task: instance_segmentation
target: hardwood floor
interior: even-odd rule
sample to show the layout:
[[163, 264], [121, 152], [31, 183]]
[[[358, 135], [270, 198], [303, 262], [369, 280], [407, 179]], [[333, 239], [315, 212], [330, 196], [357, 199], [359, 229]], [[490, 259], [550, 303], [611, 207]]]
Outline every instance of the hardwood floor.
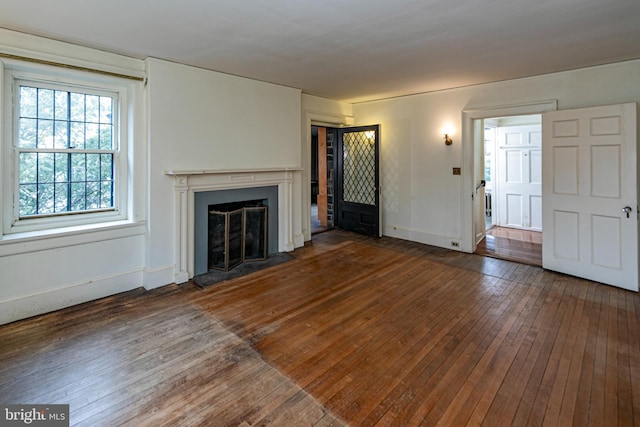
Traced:
[[542, 232], [530, 231], [496, 226], [486, 231], [486, 237], [477, 246], [476, 253], [482, 255], [533, 265], [542, 266]]
[[294, 252], [296, 259], [257, 273], [200, 290], [192, 284], [170, 286], [148, 292], [134, 291], [0, 327], [0, 403], [70, 403], [72, 425], [230, 425], [353, 425], [448, 425], [524, 426], [529, 425], [640, 425], [640, 298], [638, 294], [512, 262], [446, 250], [388, 238], [371, 239], [336, 230], [317, 235], [312, 243]]

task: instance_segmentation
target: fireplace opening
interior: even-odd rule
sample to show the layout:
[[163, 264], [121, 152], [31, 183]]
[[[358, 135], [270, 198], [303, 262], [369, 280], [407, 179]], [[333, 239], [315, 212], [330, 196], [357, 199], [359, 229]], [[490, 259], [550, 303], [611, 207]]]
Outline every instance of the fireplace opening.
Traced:
[[[193, 252], [194, 258], [194, 276], [210, 273], [229, 273], [219, 270], [209, 268], [209, 211], [218, 205], [222, 206], [245, 201], [261, 201], [268, 209], [266, 232], [267, 236], [267, 260], [273, 255], [279, 253], [279, 226], [280, 214], [278, 192], [278, 186], [264, 186], [262, 187], [253, 187], [194, 192], [194, 210], [193, 214], [194, 228], [193, 234], [194, 238]], [[265, 261], [242, 263], [245, 268], [250, 268], [254, 265], [258, 265]]]
[[261, 260], [266, 259], [268, 254], [268, 236], [267, 227], [268, 199], [237, 202], [208, 205], [208, 269], [228, 271], [243, 262]]

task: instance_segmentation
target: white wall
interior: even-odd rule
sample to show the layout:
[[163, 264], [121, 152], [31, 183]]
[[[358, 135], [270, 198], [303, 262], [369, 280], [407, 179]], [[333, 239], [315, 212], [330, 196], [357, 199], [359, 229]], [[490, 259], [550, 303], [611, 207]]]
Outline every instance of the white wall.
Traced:
[[[47, 233], [28, 233], [8, 235], [0, 235], [0, 324], [8, 322], [139, 287], [143, 284], [145, 237], [145, 206], [137, 201], [146, 197], [144, 193], [146, 176], [145, 123], [142, 83], [137, 82], [131, 92], [133, 105], [132, 115], [136, 123], [129, 136], [129, 155], [134, 165], [130, 175], [132, 190], [127, 221], [98, 228], [79, 227]], [[139, 77], [144, 76], [144, 62], [134, 59], [0, 29], [0, 52], [8, 54], [131, 75]]]
[[[557, 100], [559, 109], [565, 109], [640, 101], [640, 61], [627, 62], [540, 76], [359, 104], [353, 106], [354, 119], [358, 125], [381, 123], [381, 181], [383, 213], [382, 218], [384, 235], [450, 248], [451, 241], [471, 241], [472, 236], [463, 235], [472, 228], [466, 223], [471, 217], [463, 212], [467, 205], [463, 199], [468, 189], [462, 183], [471, 166], [463, 152], [463, 146], [472, 147], [469, 135], [462, 141], [461, 128], [461, 114], [463, 110], [497, 107], [548, 100]], [[453, 146], [444, 146], [442, 130], [445, 124], [453, 125]], [[452, 167], [463, 167], [462, 176], [453, 176]]]
[[220, 170], [277, 167], [300, 167], [300, 90], [233, 76], [155, 59], [147, 59], [149, 105], [148, 109], [150, 146], [153, 151], [151, 161], [154, 166], [158, 163], [165, 169], [211, 169]]
[[[291, 168], [301, 168], [300, 124], [301, 104], [299, 90], [154, 59], [147, 59], [148, 82], [149, 190], [148, 240], [145, 281], [147, 289], [174, 282], [174, 223], [175, 207], [173, 178], [164, 174], [168, 170], [213, 170]], [[295, 194], [294, 205], [300, 206], [300, 194]], [[299, 219], [294, 225], [301, 234]]]
[[[44, 250], [31, 250], [10, 255], [0, 256], [0, 324], [2, 324], [136, 288], [141, 286], [144, 256], [144, 234], [144, 228], [136, 232], [126, 232], [124, 237], [116, 237], [119, 233], [113, 231], [102, 233], [93, 233], [83, 236], [92, 239], [87, 243], [77, 243], [85, 239], [80, 236], [53, 239], [53, 248]], [[25, 243], [26, 247], [37, 246], [38, 241]], [[66, 240], [70, 246], [63, 246]]]

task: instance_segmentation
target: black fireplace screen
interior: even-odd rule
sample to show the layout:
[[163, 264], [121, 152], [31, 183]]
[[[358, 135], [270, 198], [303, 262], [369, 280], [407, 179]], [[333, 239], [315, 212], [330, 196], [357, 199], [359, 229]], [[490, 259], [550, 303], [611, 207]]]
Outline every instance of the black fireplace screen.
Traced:
[[208, 268], [213, 269], [227, 271], [245, 261], [262, 260], [267, 258], [267, 208], [262, 201], [252, 201], [209, 206], [208, 223]]

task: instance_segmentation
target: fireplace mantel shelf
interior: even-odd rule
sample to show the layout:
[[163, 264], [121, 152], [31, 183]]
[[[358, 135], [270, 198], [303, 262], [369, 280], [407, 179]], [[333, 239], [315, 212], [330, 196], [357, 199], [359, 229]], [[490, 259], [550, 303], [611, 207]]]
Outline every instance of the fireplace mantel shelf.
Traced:
[[248, 173], [276, 172], [292, 172], [301, 171], [303, 168], [293, 168], [285, 167], [283, 168], [274, 168], [252, 169], [236, 169], [222, 170], [218, 169], [212, 170], [165, 170], [164, 173], [166, 175], [175, 176], [198, 175], [223, 174]]

